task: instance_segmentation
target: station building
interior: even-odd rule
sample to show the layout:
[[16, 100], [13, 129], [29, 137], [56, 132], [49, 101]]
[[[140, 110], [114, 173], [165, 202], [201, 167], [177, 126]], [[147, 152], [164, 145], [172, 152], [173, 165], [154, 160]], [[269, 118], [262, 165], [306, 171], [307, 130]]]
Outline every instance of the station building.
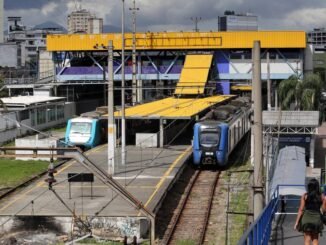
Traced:
[[32, 96], [17, 96], [13, 97], [9, 97], [1, 98], [2, 104], [0, 111], [1, 116], [0, 121], [0, 145], [13, 140], [18, 137], [21, 137], [30, 134], [35, 134], [36, 131], [50, 129], [58, 126], [59, 125], [64, 125], [68, 119], [72, 118], [75, 114], [75, 104], [72, 102], [66, 102], [64, 97], [33, 96]]
[[[252, 76], [252, 52], [253, 42], [258, 39], [261, 43], [262, 73], [262, 81], [267, 80], [267, 53], [269, 53], [270, 61], [270, 78], [275, 86], [280, 81], [292, 75], [302, 76], [304, 68], [304, 53], [306, 46], [306, 34], [302, 31], [241, 31], [237, 32], [179, 32], [137, 33], [135, 46], [136, 54], [136, 81], [132, 82], [133, 64], [132, 58], [133, 38], [132, 33], [125, 33], [125, 69], [126, 93], [127, 102], [135, 104], [173, 95], [176, 85], [179, 80], [187, 55], [194, 54], [211, 54], [213, 58], [209, 65], [209, 71], [204, 85], [208, 94], [230, 94], [231, 85], [238, 84], [248, 84]], [[47, 35], [47, 50], [52, 57], [52, 61], [55, 68], [55, 83], [50, 84], [49, 88], [55, 96], [67, 96], [69, 101], [81, 101], [86, 97], [89, 101], [86, 105], [93, 108], [83, 108], [89, 110], [104, 103], [106, 99], [105, 85], [107, 78], [107, 48], [109, 40], [113, 40], [114, 52], [114, 79], [118, 89], [121, 84], [121, 59], [122, 39], [121, 34], [85, 34]], [[189, 86], [197, 87], [202, 86], [193, 81]], [[117, 92], [115, 97], [119, 103], [121, 94]], [[77, 112], [84, 112], [79, 108], [77, 102]], [[188, 72], [189, 76], [194, 77], [194, 73]]]

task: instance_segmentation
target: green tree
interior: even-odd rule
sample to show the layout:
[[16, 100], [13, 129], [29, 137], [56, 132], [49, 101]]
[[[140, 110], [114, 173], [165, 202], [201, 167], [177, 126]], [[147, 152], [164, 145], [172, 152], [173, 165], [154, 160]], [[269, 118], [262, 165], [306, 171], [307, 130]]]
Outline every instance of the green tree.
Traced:
[[322, 82], [319, 75], [310, 73], [304, 76], [303, 81], [296, 76], [292, 76], [284, 80], [279, 84], [278, 89], [279, 98], [281, 103], [281, 108], [287, 110], [294, 107], [295, 110], [319, 110], [320, 104], [319, 106], [321, 96]]

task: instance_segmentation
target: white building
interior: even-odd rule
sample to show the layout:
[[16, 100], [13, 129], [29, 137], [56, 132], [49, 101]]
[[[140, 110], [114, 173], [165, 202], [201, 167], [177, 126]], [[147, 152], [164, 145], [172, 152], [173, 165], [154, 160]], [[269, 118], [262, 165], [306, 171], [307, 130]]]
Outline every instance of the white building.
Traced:
[[[24, 135], [28, 133], [35, 133], [32, 129], [42, 130], [54, 127], [58, 125], [63, 124], [75, 114], [75, 103], [71, 102], [66, 102], [64, 97], [33, 96], [32, 96], [19, 96], [15, 97], [7, 97], [1, 99], [7, 109], [1, 108], [0, 122], [0, 126], [10, 124], [10, 129], [16, 131], [13, 137]], [[19, 128], [16, 127], [16, 123], [13, 123], [11, 119], [6, 119], [7, 114], [15, 115], [14, 118], [21, 124]], [[1, 135], [1, 127], [0, 130], [0, 144], [11, 140]], [[4, 131], [10, 130], [8, 128], [4, 127]], [[8, 123], [2, 123], [3, 120]]]
[[258, 17], [254, 15], [249, 13], [245, 14], [235, 14], [234, 11], [225, 11], [224, 16], [219, 16], [218, 19], [218, 30], [221, 31], [257, 31], [258, 29]]
[[88, 24], [88, 32], [92, 34], [98, 34], [103, 33], [103, 20], [104, 19], [100, 18], [93, 17], [89, 19]]
[[95, 34], [102, 33], [103, 31], [103, 19], [99, 18], [96, 18], [96, 16], [92, 15], [88, 10], [84, 9], [79, 9], [81, 10], [74, 11], [69, 14], [67, 19], [68, 33], [82, 33]]
[[[8, 35], [6, 38], [6, 42], [2, 49], [9, 48], [9, 44], [12, 46], [16, 46], [16, 48], [11, 47], [11, 55], [0, 58], [0, 66], [9, 66], [6, 64], [17, 64], [10, 67], [22, 67], [26, 66], [35, 71], [38, 69], [38, 56], [39, 52], [46, 49], [46, 36], [49, 34], [62, 34], [63, 30], [56, 27], [39, 28], [28, 29], [22, 23], [21, 17], [8, 17]], [[10, 51], [10, 50], [3, 50], [3, 56]], [[8, 63], [6, 60], [8, 56], [12, 61]]]

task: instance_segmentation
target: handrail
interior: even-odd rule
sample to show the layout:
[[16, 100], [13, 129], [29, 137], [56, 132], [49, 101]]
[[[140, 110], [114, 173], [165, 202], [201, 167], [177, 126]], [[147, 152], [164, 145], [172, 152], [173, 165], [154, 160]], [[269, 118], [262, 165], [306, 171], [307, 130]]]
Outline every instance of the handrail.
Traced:
[[274, 192], [270, 201], [265, 207], [262, 212], [256, 220], [250, 226], [245, 232], [239, 240], [238, 245], [267, 245], [269, 241], [271, 233], [272, 223], [275, 214], [278, 209], [281, 200], [280, 195], [280, 187], [296, 187], [294, 186], [301, 187], [305, 185], [278, 185]]

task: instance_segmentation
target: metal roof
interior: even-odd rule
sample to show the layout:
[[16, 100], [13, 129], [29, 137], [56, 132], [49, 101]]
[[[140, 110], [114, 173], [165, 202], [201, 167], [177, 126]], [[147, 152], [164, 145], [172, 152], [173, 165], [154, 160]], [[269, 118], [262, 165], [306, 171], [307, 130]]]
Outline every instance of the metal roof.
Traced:
[[[306, 47], [306, 35], [304, 31], [237, 31], [233, 32], [156, 32], [136, 33], [136, 50], [170, 50], [183, 49], [187, 50], [191, 49], [195, 50], [208, 49], [252, 48], [254, 39], [261, 41], [261, 48], [298, 48], [302, 49]], [[47, 35], [47, 51], [66, 51], [107, 50], [108, 41], [112, 39], [115, 50], [121, 50], [122, 42], [121, 33], [115, 33], [113, 34], [75, 34], [53, 35]], [[132, 50], [132, 43], [133, 37], [132, 33], [125, 33], [125, 46], [126, 50]]]
[[[293, 185], [291, 186], [284, 186], [279, 189], [280, 190], [279, 195], [293, 195], [300, 196], [305, 192], [306, 170], [305, 153], [305, 149], [301, 147], [295, 146], [288, 146], [281, 149], [279, 153], [274, 171], [273, 177], [271, 181], [269, 191], [269, 195], [271, 196], [278, 185]], [[294, 185], [304, 185], [302, 186], [292, 186]]]
[[181, 72], [180, 77], [175, 90], [175, 94], [203, 94], [207, 80], [213, 57], [213, 54], [208, 55], [204, 55], [186, 55], [185, 63]]
[[7, 106], [29, 106], [34, 104], [50, 102], [57, 101], [65, 99], [64, 97], [58, 97], [40, 96], [19, 96], [15, 97], [9, 97], [1, 98], [1, 99], [6, 105]]
[[[219, 95], [205, 98], [197, 98], [193, 99], [187, 98], [178, 98], [172, 97], [132, 107], [125, 109], [125, 117], [128, 119], [158, 119], [162, 118], [171, 119], [189, 119], [213, 105], [220, 103], [229, 99], [233, 97], [232, 95]], [[115, 118], [121, 118], [120, 111], [115, 112]]]
[[263, 124], [264, 126], [268, 126], [270, 125], [275, 126], [279, 125], [283, 127], [318, 127], [319, 123], [319, 111], [263, 111]]
[[252, 91], [252, 87], [251, 85], [247, 85], [243, 84], [245, 85], [237, 84], [239, 85], [232, 85], [231, 88], [232, 91], [238, 91], [236, 90], [243, 91], [249, 91], [251, 92]]

